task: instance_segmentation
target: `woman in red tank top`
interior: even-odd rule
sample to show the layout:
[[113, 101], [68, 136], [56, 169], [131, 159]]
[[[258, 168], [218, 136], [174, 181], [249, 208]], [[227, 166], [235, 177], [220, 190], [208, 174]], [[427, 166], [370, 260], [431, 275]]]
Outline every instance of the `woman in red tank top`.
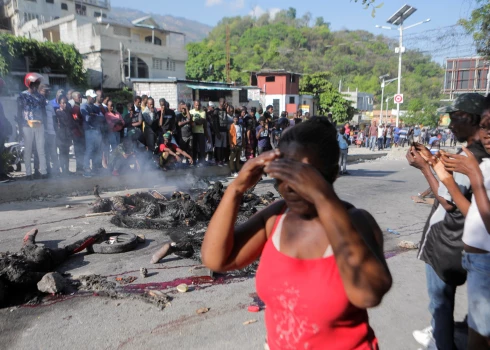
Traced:
[[[257, 291], [266, 305], [265, 319], [270, 350], [301, 349], [378, 349], [377, 341], [368, 323], [367, 308], [377, 306], [391, 286], [391, 276], [383, 256], [382, 233], [373, 217], [368, 213], [340, 200], [335, 193], [332, 185], [338, 173], [339, 148], [337, 142], [337, 130], [325, 117], [314, 117], [289, 129], [282, 134], [278, 150], [265, 153], [245, 163], [237, 178], [228, 188], [208, 227], [202, 247], [202, 257], [204, 264], [214, 271], [225, 271], [243, 268], [261, 256], [256, 278]], [[284, 199], [272, 204], [238, 227], [234, 226], [243, 193], [259, 181], [264, 171], [278, 182], [278, 190]]]

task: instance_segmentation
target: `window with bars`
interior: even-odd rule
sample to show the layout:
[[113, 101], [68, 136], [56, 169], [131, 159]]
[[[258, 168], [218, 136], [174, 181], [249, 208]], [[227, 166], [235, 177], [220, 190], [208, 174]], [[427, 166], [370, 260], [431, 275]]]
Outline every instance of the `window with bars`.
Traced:
[[154, 58], [152, 60], [152, 65], [153, 69], [171, 71], [175, 71], [176, 67], [176, 62], [172, 60], [168, 59], [164, 59]]
[[68, 10], [68, 5], [65, 3], [61, 3], [61, 10]]

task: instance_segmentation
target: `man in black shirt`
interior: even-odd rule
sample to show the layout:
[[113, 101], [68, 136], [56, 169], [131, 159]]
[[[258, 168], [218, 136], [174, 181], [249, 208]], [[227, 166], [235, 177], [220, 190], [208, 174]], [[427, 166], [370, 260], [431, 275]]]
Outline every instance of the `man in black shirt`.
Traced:
[[159, 126], [160, 124], [159, 137], [159, 143], [163, 143], [163, 137], [161, 136], [168, 132], [175, 136], [176, 130], [176, 115], [174, 111], [168, 107], [168, 102], [163, 98], [159, 99], [160, 109], [159, 113], [160, 117]]
[[188, 108], [185, 103], [181, 101], [178, 108], [179, 111], [176, 116], [177, 127], [178, 139], [179, 145], [182, 150], [190, 154], [192, 153], [192, 145], [193, 141], [192, 130], [192, 117], [189, 112]]
[[212, 118], [213, 122], [217, 127], [217, 131], [215, 141], [215, 146], [217, 161], [218, 166], [223, 166], [226, 162], [225, 157], [227, 153], [227, 149], [229, 145], [228, 138], [228, 134], [230, 122], [227, 113], [227, 104], [224, 98], [219, 98], [219, 107], [215, 109]]

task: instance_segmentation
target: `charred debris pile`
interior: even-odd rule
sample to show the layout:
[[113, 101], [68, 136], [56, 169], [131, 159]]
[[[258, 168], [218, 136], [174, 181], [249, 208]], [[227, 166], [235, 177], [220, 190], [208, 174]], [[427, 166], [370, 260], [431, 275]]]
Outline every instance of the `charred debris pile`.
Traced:
[[[167, 230], [171, 238], [180, 248], [181, 252], [174, 253], [184, 258], [191, 258], [200, 261], [200, 249], [207, 226], [212, 216], [216, 210], [224, 194], [225, 188], [221, 182], [217, 181], [212, 184], [207, 182], [207, 189], [192, 189], [187, 192], [178, 191], [166, 196], [154, 190], [123, 196], [116, 196], [109, 198], [101, 198], [97, 187], [93, 190], [96, 200], [92, 205], [94, 213], [115, 212], [110, 222], [121, 228]], [[261, 207], [265, 207], [274, 201], [274, 195], [271, 191], [261, 195], [254, 193], [255, 187], [244, 193], [237, 219], [237, 224], [243, 223]]]

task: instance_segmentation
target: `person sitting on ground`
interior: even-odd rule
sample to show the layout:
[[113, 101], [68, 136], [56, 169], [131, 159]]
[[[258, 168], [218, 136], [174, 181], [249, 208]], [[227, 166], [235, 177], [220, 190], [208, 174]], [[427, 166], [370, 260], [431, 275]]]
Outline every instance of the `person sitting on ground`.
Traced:
[[[38, 228], [34, 228], [25, 235], [23, 241], [23, 245], [18, 253], [0, 253], [0, 307], [9, 305], [14, 298], [18, 298], [19, 294], [25, 295], [27, 291], [35, 291], [37, 284], [43, 277], [46, 273], [54, 271], [55, 268], [68, 259], [73, 254], [80, 252], [96, 243], [106, 239], [106, 231], [102, 228], [95, 233], [62, 248], [48, 248], [43, 245], [36, 245], [35, 239], [38, 232]], [[21, 303], [27, 300], [20, 300]]]
[[119, 176], [121, 172], [123, 172], [130, 169], [130, 166], [133, 165], [136, 171], [140, 171], [140, 166], [137, 158], [135, 152], [135, 143], [132, 138], [124, 138], [123, 142], [120, 144], [111, 152], [109, 160], [109, 169], [112, 170], [112, 176]]
[[[202, 262], [213, 271], [226, 271], [243, 268], [261, 256], [256, 276], [257, 293], [266, 305], [265, 321], [267, 332], [267, 341], [270, 349], [378, 349], [378, 341], [369, 325], [367, 309], [379, 305], [383, 297], [391, 287], [392, 279], [383, 254], [383, 237], [382, 232], [375, 220], [369, 213], [340, 200], [334, 191], [333, 184], [338, 174], [339, 149], [337, 141], [337, 129], [323, 117], [315, 117], [288, 129], [281, 137], [279, 149], [265, 153], [245, 164], [238, 176], [227, 189], [209, 224], [202, 246]], [[257, 183], [264, 171], [277, 181], [280, 194], [284, 199], [273, 203], [238, 227], [234, 227], [242, 195]]]
[[166, 172], [170, 166], [181, 163], [181, 156], [185, 157], [189, 162], [189, 164], [193, 165], [193, 158], [186, 152], [179, 148], [180, 147], [172, 142], [172, 136], [170, 131], [163, 135], [163, 143], [159, 147], [159, 151], [161, 152], [159, 165]]

